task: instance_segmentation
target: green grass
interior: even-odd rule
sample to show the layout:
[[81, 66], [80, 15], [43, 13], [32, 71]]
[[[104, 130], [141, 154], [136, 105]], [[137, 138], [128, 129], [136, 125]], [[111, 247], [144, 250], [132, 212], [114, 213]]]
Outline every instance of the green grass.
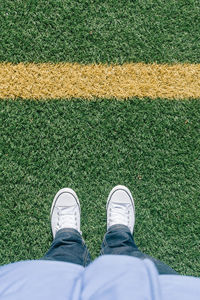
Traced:
[[17, 101], [0, 101], [2, 126], [1, 153], [2, 158], [0, 168], [1, 175], [0, 246], [0, 263], [3, 264], [19, 260], [41, 258], [48, 249], [52, 241], [49, 217], [52, 201], [57, 191], [63, 187], [71, 187], [76, 191], [81, 203], [83, 236], [91, 252], [93, 259], [99, 255], [101, 242], [106, 231], [106, 201], [111, 188], [117, 184], [123, 184], [129, 187], [135, 199], [136, 211], [135, 240], [141, 250], [165, 262], [182, 274], [199, 276], [200, 264], [198, 259], [199, 251], [199, 235], [200, 159], [199, 155], [200, 143], [200, 100], [189, 101], [141, 100], [136, 99], [124, 102], [105, 100], [85, 101], [73, 99], [72, 101], [55, 101], [43, 102], [15, 100]]
[[177, 1], [171, 0], [166, 1], [150, 0], [125, 1], [105, 0], [89, 1], [81, 0], [77, 1], [63, 0], [34, 0], [30, 1], [20, 0], [0, 0], [1, 11], [0, 20], [1, 25], [0, 46], [0, 61], [7, 61], [17, 63], [23, 61], [33, 62], [64, 61], [85, 63], [100, 62], [109, 63], [114, 62], [118, 63], [129, 62], [151, 62], [166, 63], [186, 62], [195, 63], [200, 62], [200, 32], [199, 28], [200, 20], [200, 0], [181, 0]]

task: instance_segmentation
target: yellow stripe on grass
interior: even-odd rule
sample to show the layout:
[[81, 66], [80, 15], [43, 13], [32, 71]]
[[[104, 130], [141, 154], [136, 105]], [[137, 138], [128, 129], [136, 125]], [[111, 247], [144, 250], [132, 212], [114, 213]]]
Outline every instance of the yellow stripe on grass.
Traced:
[[21, 63], [17, 64], [5, 63], [0, 63], [0, 98], [15, 98], [20, 97], [26, 99], [48, 99], [71, 98], [73, 97], [91, 99], [96, 97], [103, 98], [108, 98], [127, 99], [135, 96], [140, 98], [149, 97], [153, 99], [158, 98], [176, 99], [193, 98], [200, 98], [200, 64], [173, 64], [175, 65], [161, 64], [127, 63], [121, 65], [93, 64], [87, 65], [83, 65], [76, 63], [41, 63], [37, 64], [33, 63]]

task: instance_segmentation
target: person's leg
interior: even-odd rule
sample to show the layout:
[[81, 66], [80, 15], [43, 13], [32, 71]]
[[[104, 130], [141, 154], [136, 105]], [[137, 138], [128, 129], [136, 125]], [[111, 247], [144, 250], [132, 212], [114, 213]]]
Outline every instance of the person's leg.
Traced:
[[133, 231], [135, 222], [135, 212], [134, 201], [132, 195], [130, 191], [127, 187], [119, 185], [113, 188], [108, 197], [106, 206], [107, 210], [107, 232], [105, 235], [102, 246], [101, 253], [103, 255], [108, 254], [125, 255], [134, 256], [143, 259], [148, 258], [153, 261], [158, 270], [159, 274], [178, 274], [174, 270], [160, 261], [148, 255], [141, 252], [137, 247], [134, 241], [133, 235]]
[[80, 204], [78, 198], [76, 194], [73, 190], [68, 188], [64, 188], [59, 191], [54, 198], [51, 209], [51, 227], [54, 240], [49, 250], [46, 254], [41, 260], [54, 260], [68, 262], [77, 264], [81, 265], [85, 267], [91, 262], [91, 258], [89, 252], [83, 239], [82, 238], [82, 233], [80, 230]]
[[67, 229], [62, 229], [57, 232], [52, 244], [50, 248], [46, 254], [42, 259], [45, 260], [54, 260], [68, 262], [81, 265], [85, 267], [86, 266], [91, 262], [91, 257], [86, 245], [80, 233], [76, 230], [72, 228], [65, 228]]
[[127, 226], [121, 224], [117, 224], [110, 227], [104, 237], [101, 250], [101, 255], [106, 255], [110, 254], [117, 255], [124, 255], [133, 256], [142, 259], [148, 258], [149, 259], [154, 263], [160, 275], [163, 274], [178, 274], [177, 272], [170, 267], [159, 260], [156, 259], [148, 255], [141, 252], [136, 245], [132, 234]]

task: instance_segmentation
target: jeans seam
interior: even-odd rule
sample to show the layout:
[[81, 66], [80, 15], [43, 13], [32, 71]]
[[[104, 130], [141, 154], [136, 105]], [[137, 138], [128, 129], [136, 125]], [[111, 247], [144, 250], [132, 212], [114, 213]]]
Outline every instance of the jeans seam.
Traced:
[[100, 255], [104, 255], [104, 251], [103, 248], [105, 247], [103, 243], [100, 253]]
[[106, 241], [106, 234], [103, 240], [103, 243], [101, 251], [101, 254], [104, 255], [104, 248], [107, 247], [108, 247], [108, 245]]
[[87, 248], [85, 250], [85, 255], [83, 261], [84, 267], [86, 267], [86, 264], [89, 252]]
[[106, 242], [106, 237], [105, 235], [104, 240], [105, 247], [108, 247], [107, 240]]

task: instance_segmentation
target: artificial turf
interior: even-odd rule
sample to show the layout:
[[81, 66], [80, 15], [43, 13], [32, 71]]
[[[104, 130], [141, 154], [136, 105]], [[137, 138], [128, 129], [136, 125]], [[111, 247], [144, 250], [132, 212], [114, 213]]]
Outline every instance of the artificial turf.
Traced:
[[200, 0], [181, 0], [177, 1], [171, 0], [165, 1], [159, 0], [97, 0], [93, 1], [83, 0], [72, 1], [68, 0], [15, 0], [0, 0], [1, 13], [0, 18], [1, 27], [0, 42], [0, 61], [5, 61], [17, 63], [24, 61], [31, 62], [58, 62], [63, 61], [84, 63], [107, 63], [142, 62], [149, 63], [154, 62], [161, 63], [165, 62], [170, 63], [184, 62], [195, 63], [200, 62]]
[[[52, 200], [58, 190], [67, 186], [73, 188], [77, 193], [81, 203], [83, 236], [91, 252], [93, 259], [99, 255], [101, 241], [106, 230], [106, 199], [112, 187], [117, 184], [128, 185], [135, 199], [136, 211], [135, 240], [141, 250], [165, 262], [182, 274], [200, 276], [199, 248], [200, 244], [199, 234], [200, 164], [200, 99], [179, 101], [160, 99], [155, 100], [134, 98], [128, 101], [98, 99], [91, 101], [77, 99], [57, 101], [7, 100], [0, 100], [1, 114], [1, 130], [2, 136], [0, 142], [1, 159], [0, 170], [1, 174], [0, 225], [0, 265], [20, 260], [41, 258], [48, 249], [52, 241], [49, 216]], [[135, 1], [98, 1], [40, 0], [36, 1], [12, 0], [0, 0], [1, 11], [0, 62], [76, 62], [84, 64], [91, 63], [116, 63], [121, 64], [125, 62], [166, 63], [200, 63], [200, 4], [199, 0], [161, 1], [147, 0]]]
[[106, 201], [111, 188], [117, 184], [123, 184], [129, 187], [135, 199], [136, 211], [135, 240], [141, 250], [162, 260], [182, 274], [199, 276], [200, 265], [199, 260], [199, 204], [200, 160], [199, 156], [200, 142], [200, 100], [185, 101], [138, 99], [128, 101], [106, 100], [85, 101], [77, 99], [58, 101], [27, 101], [19, 100], [6, 100], [0, 102], [2, 127], [1, 152], [2, 158], [0, 167], [1, 176], [0, 249], [0, 260], [1, 264], [19, 260], [41, 258], [48, 249], [52, 241], [49, 216], [51, 204], [56, 193], [60, 188], [71, 187], [76, 191], [80, 200], [82, 212], [81, 225], [83, 236], [91, 252], [93, 259], [99, 255], [101, 242], [106, 231]]

